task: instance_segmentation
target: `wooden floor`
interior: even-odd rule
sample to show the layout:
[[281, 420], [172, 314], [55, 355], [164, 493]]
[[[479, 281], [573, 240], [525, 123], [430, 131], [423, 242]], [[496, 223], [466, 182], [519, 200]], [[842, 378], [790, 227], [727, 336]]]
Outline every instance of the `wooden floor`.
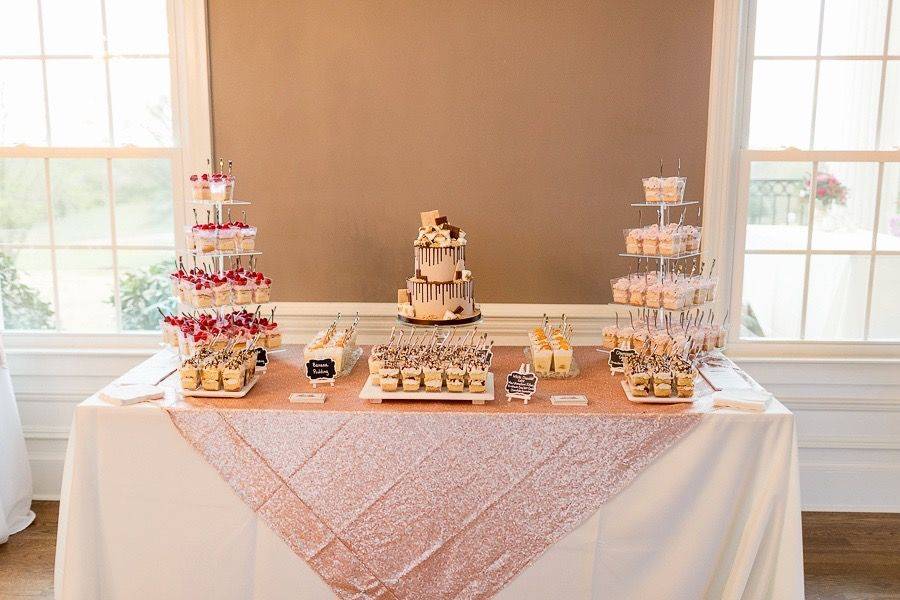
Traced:
[[[825, 600], [900, 599], [900, 514], [836, 513], [803, 513], [803, 520], [806, 591], [808, 600]], [[36, 522], [25, 531], [12, 537], [8, 543], [0, 546], [0, 599], [52, 599], [53, 569], [58, 507], [57, 502], [35, 502]]]

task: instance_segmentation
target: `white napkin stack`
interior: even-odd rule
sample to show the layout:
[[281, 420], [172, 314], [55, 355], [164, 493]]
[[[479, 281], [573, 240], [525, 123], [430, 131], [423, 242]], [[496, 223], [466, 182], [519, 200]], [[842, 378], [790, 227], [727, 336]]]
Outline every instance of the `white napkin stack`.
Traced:
[[713, 407], [720, 407], [757, 412], [761, 412], [765, 411], [769, 401], [773, 397], [770, 393], [761, 391], [740, 389], [730, 389], [715, 392], [712, 394], [713, 400]]
[[165, 395], [164, 389], [158, 386], [145, 384], [119, 383], [113, 383], [102, 390], [99, 394], [100, 399], [117, 406], [126, 406], [146, 401], [162, 399]]

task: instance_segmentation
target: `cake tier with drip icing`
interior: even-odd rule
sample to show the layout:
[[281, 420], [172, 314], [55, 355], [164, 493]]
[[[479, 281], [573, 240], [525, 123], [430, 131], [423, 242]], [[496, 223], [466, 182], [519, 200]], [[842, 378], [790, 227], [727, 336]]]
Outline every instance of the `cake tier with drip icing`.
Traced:
[[465, 246], [433, 247], [426, 247], [416, 246], [414, 250], [415, 256], [415, 272], [417, 277], [432, 282], [452, 282], [458, 279], [460, 275], [457, 270], [458, 266], [464, 264], [465, 258]]
[[407, 280], [407, 286], [416, 318], [423, 319], [443, 320], [448, 312], [454, 314], [460, 319], [474, 316], [476, 311], [474, 300], [474, 281], [428, 282], [413, 277]]

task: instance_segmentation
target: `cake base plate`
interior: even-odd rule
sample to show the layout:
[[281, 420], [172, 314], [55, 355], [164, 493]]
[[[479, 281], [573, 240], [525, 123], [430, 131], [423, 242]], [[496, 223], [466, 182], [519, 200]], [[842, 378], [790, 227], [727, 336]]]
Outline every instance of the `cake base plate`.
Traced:
[[481, 320], [482, 316], [480, 310], [476, 310], [475, 314], [469, 317], [458, 319], [442, 320], [444, 319], [422, 319], [400, 315], [397, 316], [398, 321], [405, 324], [427, 326], [458, 326], [472, 324]]
[[380, 386], [373, 383], [374, 374], [368, 377], [360, 393], [359, 397], [371, 403], [380, 403], [386, 400], [440, 400], [465, 401], [480, 405], [494, 400], [494, 373], [488, 372], [486, 378], [485, 392], [449, 392], [444, 384], [440, 392], [425, 392], [423, 386], [418, 392], [406, 392], [399, 389], [393, 392], [384, 392]]

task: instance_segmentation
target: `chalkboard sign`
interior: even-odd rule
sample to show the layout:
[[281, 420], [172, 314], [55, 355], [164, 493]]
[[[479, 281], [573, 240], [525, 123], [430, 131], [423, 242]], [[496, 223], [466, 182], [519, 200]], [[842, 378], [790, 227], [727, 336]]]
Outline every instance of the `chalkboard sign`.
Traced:
[[306, 375], [315, 388], [316, 384], [324, 383], [329, 383], [333, 385], [336, 373], [336, 367], [333, 359], [328, 358], [324, 359], [312, 359], [306, 362]]
[[256, 367], [266, 367], [269, 361], [266, 348], [257, 347], [256, 352]]
[[507, 398], [520, 398], [524, 400], [526, 404], [531, 397], [536, 391], [537, 377], [534, 373], [519, 371], [508, 373], [505, 387]]
[[635, 355], [636, 351], [632, 349], [615, 348], [610, 353], [608, 360], [608, 364], [612, 372], [622, 372], [624, 365], [624, 356]]

